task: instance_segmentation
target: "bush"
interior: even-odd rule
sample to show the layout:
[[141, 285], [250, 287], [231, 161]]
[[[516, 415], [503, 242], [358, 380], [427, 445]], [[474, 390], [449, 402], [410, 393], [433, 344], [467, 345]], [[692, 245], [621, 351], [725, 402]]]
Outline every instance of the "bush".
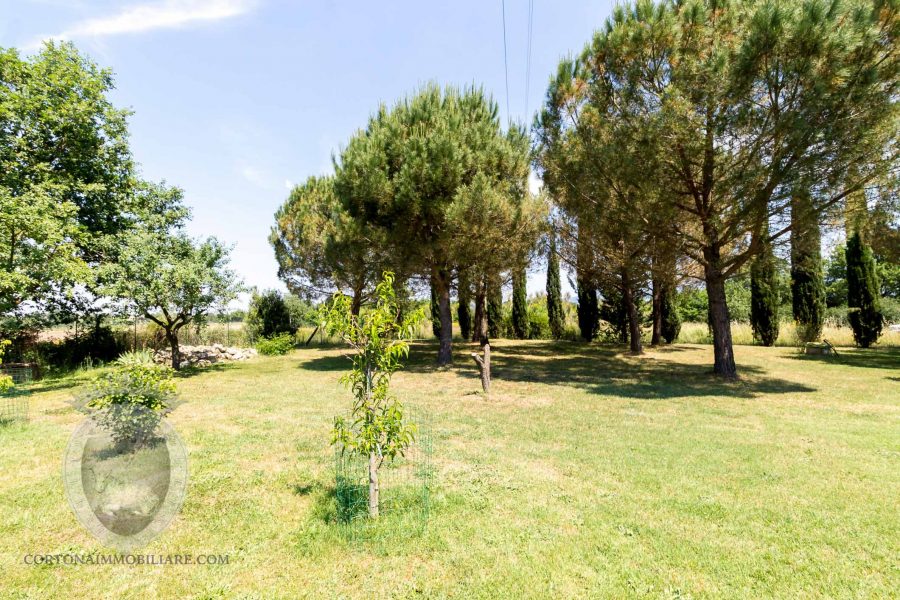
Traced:
[[265, 355], [285, 355], [295, 346], [295, 340], [293, 334], [282, 334], [277, 336], [262, 339], [258, 341], [256, 347], [259, 353]]
[[132, 361], [133, 356], [117, 364], [113, 370], [101, 376], [94, 381], [80, 408], [89, 413], [100, 426], [110, 432], [113, 439], [119, 446], [139, 447], [151, 441], [160, 419], [171, 410], [175, 394], [175, 387], [172, 370], [166, 366], [143, 362], [144, 358]]
[[296, 330], [296, 326], [292, 323], [291, 312], [281, 293], [276, 290], [267, 290], [260, 294], [254, 293], [250, 301], [246, 319], [247, 334], [252, 341], [261, 338], [269, 338], [288, 333], [293, 334]]
[[551, 339], [552, 335], [546, 304], [541, 296], [541, 303], [529, 303], [527, 312], [528, 324], [527, 337], [530, 339]]

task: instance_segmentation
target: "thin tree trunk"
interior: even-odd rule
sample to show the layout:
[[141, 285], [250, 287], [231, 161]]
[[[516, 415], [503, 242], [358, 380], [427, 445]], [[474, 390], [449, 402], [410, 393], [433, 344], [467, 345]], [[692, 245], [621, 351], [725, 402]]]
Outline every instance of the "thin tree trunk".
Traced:
[[378, 518], [379, 514], [379, 494], [380, 490], [379, 486], [378, 469], [378, 455], [373, 452], [369, 454], [369, 463], [368, 467], [369, 483], [368, 512], [370, 518]]
[[354, 290], [351, 302], [351, 315], [358, 317], [360, 313], [361, 309], [362, 299], [362, 292], [359, 290]]
[[642, 354], [642, 345], [640, 321], [634, 297], [630, 275], [626, 269], [622, 269], [622, 286], [623, 300], [625, 304], [628, 315], [630, 344], [630, 353], [637, 355]]
[[[480, 315], [479, 319], [475, 322], [475, 333], [478, 337], [481, 348], [481, 356], [477, 353], [472, 353], [471, 355], [479, 369], [483, 390], [486, 394], [490, 392], [491, 380], [491, 349], [489, 341], [488, 332], [487, 313], [485, 309], [486, 287], [484, 280], [477, 288], [476, 301], [476, 314]], [[477, 310], [480, 304], [481, 310]]]
[[450, 275], [449, 271], [441, 269], [435, 269], [434, 274], [434, 281], [438, 298], [441, 328], [440, 335], [440, 345], [437, 363], [442, 366], [452, 363], [452, 318], [450, 298]]
[[[479, 341], [482, 337], [487, 335], [486, 304], [486, 292], [483, 283], [476, 285], [475, 308], [471, 340], [473, 342]], [[483, 335], [481, 329], [483, 322], [485, 329]]]
[[713, 335], [714, 357], [714, 373], [729, 379], [734, 379], [738, 376], [734, 357], [730, 323], [730, 317], [725, 294], [725, 278], [717, 269], [706, 266], [705, 271], [706, 286], [709, 302], [709, 323]]

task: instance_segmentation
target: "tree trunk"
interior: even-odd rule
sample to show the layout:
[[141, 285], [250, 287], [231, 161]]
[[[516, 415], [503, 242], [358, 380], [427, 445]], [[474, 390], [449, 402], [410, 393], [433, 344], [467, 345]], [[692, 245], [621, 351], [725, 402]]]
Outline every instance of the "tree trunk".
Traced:
[[378, 518], [379, 514], [379, 491], [380, 493], [378, 474], [378, 455], [373, 452], [369, 454], [369, 463], [368, 467], [369, 483], [368, 510], [369, 518]]
[[[487, 335], [486, 302], [486, 292], [483, 282], [476, 286], [475, 307], [471, 339], [472, 342], [477, 342], [483, 337]], [[483, 323], [485, 332], [480, 331]]]
[[[487, 313], [485, 309], [486, 285], [483, 283], [478, 286], [476, 297], [476, 313], [481, 316], [475, 323], [475, 333], [478, 337], [482, 354], [472, 353], [471, 355], [479, 369], [483, 390], [486, 394], [490, 392], [491, 378], [491, 350], [489, 342], [488, 333]], [[477, 308], [481, 306], [480, 312]]]
[[652, 328], [651, 345], [656, 346], [661, 343], [662, 319], [662, 279], [658, 276], [652, 277]]
[[167, 332], [166, 336], [170, 346], [171, 352], [171, 366], [176, 371], [180, 369], [181, 360], [177, 335], [172, 333]]
[[440, 345], [437, 363], [442, 366], [449, 365], [452, 361], [452, 319], [450, 297], [450, 272], [443, 269], [435, 269], [433, 275], [439, 306], [441, 330], [440, 333]]
[[358, 317], [360, 313], [361, 309], [362, 299], [362, 294], [361, 290], [354, 290], [353, 293], [351, 303], [351, 312], [352, 316]]
[[624, 268], [621, 275], [622, 277], [622, 286], [623, 300], [625, 304], [628, 316], [630, 344], [630, 353], [637, 355], [642, 354], [642, 346], [640, 320], [634, 298], [632, 283], [629, 272]]
[[730, 322], [730, 317], [725, 294], [725, 279], [720, 270], [708, 265], [705, 268], [705, 275], [706, 285], [709, 302], [709, 325], [712, 330], [714, 351], [714, 374], [730, 379], [734, 379], [738, 376], [734, 358]]

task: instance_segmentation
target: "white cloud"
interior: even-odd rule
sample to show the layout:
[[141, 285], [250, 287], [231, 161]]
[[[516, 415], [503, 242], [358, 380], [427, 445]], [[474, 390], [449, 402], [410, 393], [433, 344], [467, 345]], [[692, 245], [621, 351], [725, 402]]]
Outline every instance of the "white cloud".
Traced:
[[293, 182], [289, 179], [285, 179], [284, 184], [285, 188], [290, 191], [291, 190], [295, 187]]
[[240, 166], [240, 173], [246, 180], [255, 185], [265, 188], [270, 187], [270, 180], [260, 169], [247, 165]]
[[131, 6], [111, 15], [86, 19], [75, 23], [71, 27], [56, 35], [42, 37], [58, 39], [68, 39], [82, 37], [97, 37], [144, 32], [157, 29], [169, 29], [182, 27], [197, 23], [217, 21], [238, 16], [252, 10], [256, 4], [256, 0], [163, 0], [159, 2], [139, 4]]

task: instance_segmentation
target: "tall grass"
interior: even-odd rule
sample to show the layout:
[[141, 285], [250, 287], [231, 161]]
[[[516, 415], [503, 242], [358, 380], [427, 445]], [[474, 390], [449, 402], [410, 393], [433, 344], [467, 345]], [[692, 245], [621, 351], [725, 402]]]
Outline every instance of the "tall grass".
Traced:
[[[706, 323], [683, 323], [677, 342], [683, 343], [712, 344], [712, 339]], [[852, 329], [848, 327], [842, 327], [834, 325], [826, 325], [823, 331], [822, 338], [836, 346], [849, 347], [855, 346]], [[731, 327], [733, 343], [739, 345], [756, 345], [753, 336], [751, 326], [747, 323], [733, 322]], [[797, 335], [795, 324], [791, 322], [782, 322], [780, 329], [780, 333], [775, 345], [783, 347], [800, 346], [801, 342]], [[884, 333], [877, 343], [878, 347], [900, 347], [900, 332], [885, 329]]]

